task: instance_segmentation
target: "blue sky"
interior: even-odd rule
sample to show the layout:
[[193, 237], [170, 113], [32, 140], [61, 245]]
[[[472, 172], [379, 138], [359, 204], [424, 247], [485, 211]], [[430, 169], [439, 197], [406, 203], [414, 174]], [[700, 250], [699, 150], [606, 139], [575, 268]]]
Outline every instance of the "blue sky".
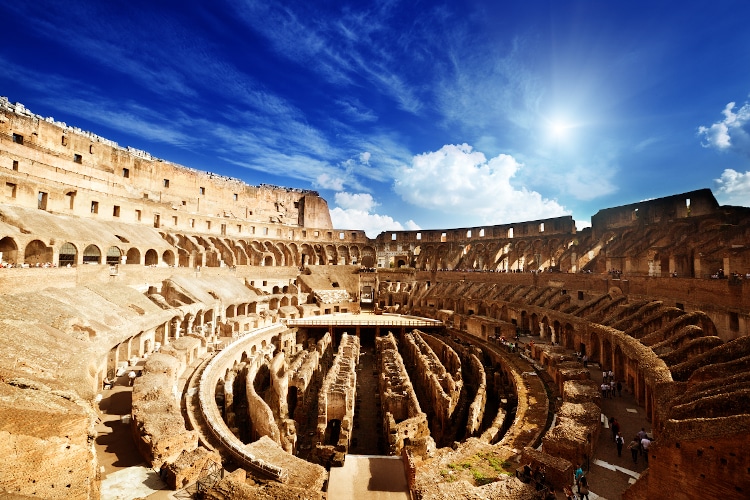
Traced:
[[3, 34], [0, 50], [0, 93], [36, 112], [185, 166], [240, 178], [250, 184], [268, 183], [319, 191], [329, 202], [335, 228], [365, 229], [372, 236], [383, 230], [471, 227], [570, 215], [584, 228], [597, 210], [709, 186], [722, 204], [750, 206], [750, 4], [741, 1], [625, 2], [573, 1], [323, 2], [187, 1], [38, 1], [2, 3]]

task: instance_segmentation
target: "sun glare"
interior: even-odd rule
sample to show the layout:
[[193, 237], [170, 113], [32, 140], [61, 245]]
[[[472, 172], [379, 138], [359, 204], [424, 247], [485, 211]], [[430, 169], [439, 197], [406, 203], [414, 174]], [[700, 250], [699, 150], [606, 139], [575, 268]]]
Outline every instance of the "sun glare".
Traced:
[[559, 139], [565, 138], [568, 134], [568, 132], [572, 127], [571, 125], [565, 122], [559, 121], [555, 121], [550, 124], [550, 128], [551, 134], [554, 138]]

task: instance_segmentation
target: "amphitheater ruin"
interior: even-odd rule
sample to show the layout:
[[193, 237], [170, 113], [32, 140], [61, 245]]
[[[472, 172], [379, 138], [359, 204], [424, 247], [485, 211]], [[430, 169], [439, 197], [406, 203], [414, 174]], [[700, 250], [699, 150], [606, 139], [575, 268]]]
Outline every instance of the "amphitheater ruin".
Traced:
[[[575, 467], [602, 458], [601, 438], [610, 428], [600, 373], [612, 372], [654, 441], [645, 452], [646, 466], [617, 492], [617, 498], [749, 498], [750, 486], [750, 207], [720, 206], [708, 188], [600, 210], [580, 232], [570, 216], [468, 228], [384, 232], [371, 240], [362, 230], [333, 228], [326, 201], [315, 192], [246, 182], [177, 165], [32, 112], [0, 98], [0, 291], [0, 497], [106, 499], [102, 484], [123, 457], [110, 457], [118, 443], [102, 439], [105, 406], [127, 401], [119, 442], [132, 448], [168, 489], [192, 488], [204, 498], [329, 498], [329, 475], [355, 455], [400, 457], [410, 498], [544, 498], [571, 485]], [[545, 469], [543, 479], [527, 477], [522, 466]]]

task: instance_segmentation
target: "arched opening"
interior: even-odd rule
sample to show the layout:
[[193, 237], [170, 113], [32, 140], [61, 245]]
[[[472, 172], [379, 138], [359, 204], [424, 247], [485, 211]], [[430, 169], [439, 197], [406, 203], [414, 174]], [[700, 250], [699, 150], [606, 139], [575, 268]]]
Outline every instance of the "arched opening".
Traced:
[[155, 249], [150, 249], [146, 252], [145, 256], [145, 260], [144, 264], [147, 266], [156, 266], [158, 263], [158, 254]]
[[116, 265], [120, 263], [121, 253], [122, 255], [121, 251], [117, 246], [113, 246], [108, 249], [106, 257], [106, 263], [109, 265]]
[[126, 258], [126, 264], [140, 264], [141, 257], [140, 252], [137, 248], [133, 247], [128, 250]]
[[41, 240], [32, 240], [26, 247], [24, 255], [24, 263], [32, 265], [48, 263], [52, 263], [53, 255], [53, 250], [51, 247], [47, 247]]
[[339, 439], [341, 428], [341, 421], [337, 419], [332, 419], [334, 420], [329, 421], [326, 428], [325, 437], [325, 445], [336, 445]]
[[101, 264], [101, 251], [97, 246], [92, 244], [87, 246], [84, 250], [83, 257], [83, 264]]
[[273, 266], [273, 257], [271, 256], [266, 256], [263, 261], [263, 265], [266, 266]]
[[17, 264], [17, 246], [14, 240], [10, 237], [5, 237], [0, 240], [0, 261], [11, 264]]
[[165, 250], [162, 256], [162, 261], [169, 266], [173, 268], [175, 261], [174, 253], [170, 250]]
[[69, 242], [65, 242], [62, 246], [59, 253], [58, 266], [63, 267], [74, 266], [77, 261], [77, 250], [75, 246]]
[[289, 386], [287, 396], [287, 402], [289, 418], [294, 420], [294, 413], [297, 405], [298, 399], [298, 388], [295, 386]]

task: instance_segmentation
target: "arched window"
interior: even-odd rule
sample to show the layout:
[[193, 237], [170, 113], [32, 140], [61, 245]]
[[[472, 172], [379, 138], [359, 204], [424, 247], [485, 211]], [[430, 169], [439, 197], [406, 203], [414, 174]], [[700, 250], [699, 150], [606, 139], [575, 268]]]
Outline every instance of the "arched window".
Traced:
[[84, 250], [83, 257], [83, 264], [101, 264], [101, 251], [97, 246], [92, 244], [87, 246]]
[[120, 263], [121, 252], [119, 248], [115, 246], [113, 246], [108, 249], [106, 257], [106, 263], [109, 265], [116, 265]]
[[62, 246], [59, 253], [59, 258], [58, 263], [59, 267], [72, 266], [76, 264], [77, 260], [77, 250], [75, 246], [69, 242], [65, 242]]

